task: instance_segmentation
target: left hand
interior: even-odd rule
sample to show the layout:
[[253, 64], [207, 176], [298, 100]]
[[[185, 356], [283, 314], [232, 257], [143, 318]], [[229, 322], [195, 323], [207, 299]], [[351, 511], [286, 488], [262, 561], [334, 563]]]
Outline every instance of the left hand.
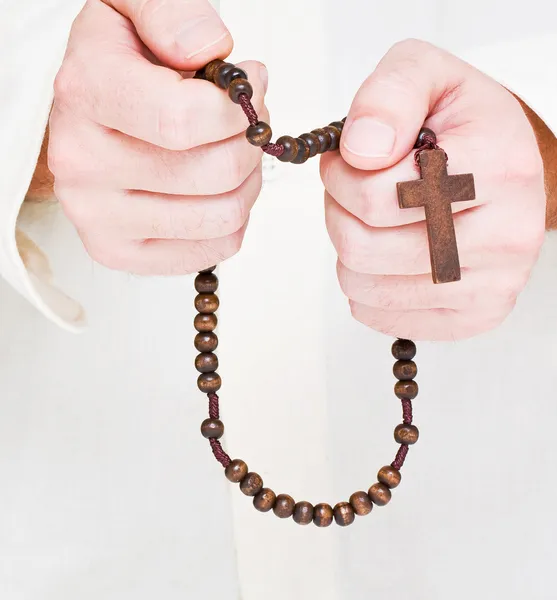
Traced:
[[[341, 154], [325, 154], [320, 167], [326, 190], [326, 214], [329, 233], [339, 256], [338, 275], [344, 293], [349, 297], [353, 316], [368, 326], [393, 336], [418, 340], [452, 340], [470, 337], [496, 327], [508, 316], [527, 281], [544, 239], [546, 202], [542, 159], [533, 129], [518, 100], [502, 86], [463, 61], [422, 41], [408, 40], [393, 47], [358, 92], [345, 125], [341, 143]], [[450, 284], [433, 285], [423, 209], [398, 209], [396, 182], [418, 179], [412, 148], [423, 124], [436, 132], [439, 144], [449, 155], [449, 174], [474, 173], [477, 201], [454, 204], [455, 226], [462, 270], [462, 281]]]

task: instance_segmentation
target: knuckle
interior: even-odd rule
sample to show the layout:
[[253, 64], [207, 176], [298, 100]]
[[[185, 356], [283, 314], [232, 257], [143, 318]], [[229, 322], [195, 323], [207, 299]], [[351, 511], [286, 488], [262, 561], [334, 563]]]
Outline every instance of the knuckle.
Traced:
[[219, 180], [220, 192], [223, 193], [238, 189], [246, 180], [252, 172], [255, 165], [253, 158], [253, 153], [248, 149], [244, 152], [233, 152], [227, 150], [220, 165]]
[[54, 97], [57, 102], [65, 105], [70, 104], [74, 101], [81, 86], [80, 82], [81, 78], [80, 74], [81, 70], [77, 64], [75, 58], [67, 57], [63, 63], [54, 80]]
[[186, 111], [171, 103], [166, 103], [158, 107], [156, 115], [156, 130], [162, 146], [167, 149], [177, 151], [190, 149], [191, 145], [191, 124], [190, 119]]
[[360, 272], [365, 272], [363, 265], [363, 253], [361, 245], [354, 236], [350, 235], [343, 231], [340, 235], [337, 246], [337, 251], [340, 262], [351, 271]]

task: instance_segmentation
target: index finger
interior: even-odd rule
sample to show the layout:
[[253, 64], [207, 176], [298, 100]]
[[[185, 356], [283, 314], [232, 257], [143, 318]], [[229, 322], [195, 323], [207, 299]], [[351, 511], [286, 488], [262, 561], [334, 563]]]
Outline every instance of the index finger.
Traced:
[[[246, 119], [240, 107], [232, 103], [226, 92], [203, 80], [186, 79], [171, 69], [153, 64], [148, 58], [149, 53], [136, 36], [126, 19], [104, 4], [89, 4], [85, 13], [75, 23], [66, 58], [55, 83], [55, 98], [58, 103], [68, 107], [75, 113], [106, 127], [170, 150], [185, 150], [231, 137], [239, 133], [247, 127]], [[263, 106], [264, 86], [261, 79], [262, 64], [251, 62], [244, 65], [254, 89], [253, 103], [258, 110]]]

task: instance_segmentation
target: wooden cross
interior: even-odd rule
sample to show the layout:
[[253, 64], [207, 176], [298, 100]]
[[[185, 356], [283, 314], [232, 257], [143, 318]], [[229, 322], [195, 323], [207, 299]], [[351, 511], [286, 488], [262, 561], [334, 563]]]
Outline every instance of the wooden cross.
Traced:
[[475, 199], [474, 176], [470, 174], [448, 176], [447, 170], [447, 160], [445, 152], [441, 149], [428, 149], [420, 152], [419, 163], [422, 179], [408, 182], [398, 183], [397, 188], [400, 208], [409, 208], [424, 207], [425, 211], [431, 260], [432, 274], [434, 283], [445, 283], [461, 280], [460, 266], [451, 205], [452, 202], [470, 201]]

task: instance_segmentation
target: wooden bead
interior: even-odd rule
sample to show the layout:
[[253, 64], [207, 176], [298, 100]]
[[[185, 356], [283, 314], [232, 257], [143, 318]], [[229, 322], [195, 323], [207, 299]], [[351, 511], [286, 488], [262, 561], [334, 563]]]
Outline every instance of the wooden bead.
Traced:
[[218, 359], [216, 355], [212, 353], [201, 353], [196, 357], [195, 362], [195, 369], [201, 373], [210, 373], [215, 372], [218, 368], [219, 364]]
[[381, 468], [378, 473], [378, 481], [386, 486], [390, 489], [394, 489], [400, 484], [401, 480], [401, 474], [399, 470], [395, 468], [390, 465]]
[[347, 117], [345, 117], [340, 121], [344, 124], [345, 124]]
[[410, 340], [398, 339], [400, 340], [395, 341], [392, 347], [392, 353], [395, 359], [400, 360], [411, 360], [415, 357], [416, 353], [416, 347], [414, 343]]
[[199, 293], [213, 293], [217, 291], [219, 283], [217, 276], [212, 273], [201, 273], [196, 276], [194, 284], [196, 291]]
[[259, 474], [253, 472], [249, 472], [240, 483], [240, 488], [243, 493], [248, 496], [256, 496], [262, 490], [263, 486], [263, 481]]
[[328, 527], [332, 524], [334, 516], [333, 508], [329, 504], [325, 503], [321, 503], [314, 507], [313, 516], [313, 520], [314, 524], [318, 527]]
[[343, 129], [344, 125], [344, 121], [337, 121], [329, 124], [329, 126], [335, 127], [342, 134]]
[[254, 507], [259, 511], [264, 513], [268, 512], [274, 508], [276, 499], [276, 495], [271, 489], [267, 488], [263, 488], [254, 498], [253, 503]]
[[331, 138], [330, 133], [323, 128], [317, 128], [310, 133], [314, 134], [318, 138], [319, 142], [319, 146], [318, 153], [323, 153], [327, 151], [330, 147], [331, 143]]
[[195, 299], [194, 304], [199, 313], [206, 314], [211, 314], [217, 311], [219, 307], [219, 301], [218, 297], [214, 294], [198, 294]]
[[267, 144], [271, 141], [272, 137], [272, 130], [269, 124], [268, 124], [260, 120], [257, 124], [249, 126], [246, 131], [246, 136], [250, 144], [251, 144], [257, 147], [261, 147]]
[[364, 516], [368, 514], [372, 511], [373, 505], [367, 493], [363, 491], [358, 491], [353, 494], [350, 498], [350, 503], [355, 513], [359, 516]]
[[309, 156], [309, 147], [307, 143], [301, 138], [297, 138], [298, 147], [298, 151], [295, 157], [291, 162], [294, 164], [303, 164], [308, 160]]
[[222, 382], [221, 378], [218, 374], [213, 372], [214, 373], [204, 373], [199, 376], [197, 382], [198, 388], [201, 392], [206, 393], [215, 393], [221, 388]]
[[217, 327], [218, 321], [217, 316], [213, 314], [197, 314], [194, 320], [194, 326], [197, 331], [202, 333], [211, 332]]
[[419, 148], [425, 144], [426, 138], [428, 138], [436, 143], [437, 140], [435, 132], [429, 128], [423, 127], [420, 131], [417, 138], [416, 143], [414, 147]]
[[253, 96], [253, 89], [251, 85], [247, 80], [243, 78], [239, 78], [232, 81], [228, 89], [229, 96], [232, 101], [237, 104], [240, 104], [240, 95], [246, 95], [250, 100]]
[[341, 135], [341, 131], [335, 127], [330, 125], [324, 128], [328, 133], [331, 139], [330, 145], [328, 149], [330, 151], [335, 151], [339, 149]]
[[344, 502], [339, 502], [334, 508], [334, 517], [337, 524], [342, 527], [345, 527], [353, 523], [355, 519], [355, 513], [350, 503]]
[[407, 445], [413, 445], [418, 441], [419, 437], [419, 432], [418, 428], [414, 425], [406, 424], [399, 424], [395, 429], [394, 436], [397, 443]]
[[391, 499], [392, 495], [390, 489], [385, 485], [381, 483], [376, 483], [369, 488], [368, 494], [373, 503], [378, 506], [383, 506], [389, 503]]
[[282, 519], [288, 518], [292, 516], [294, 512], [295, 504], [294, 499], [290, 496], [286, 494], [281, 494], [277, 496], [275, 504], [273, 508], [274, 514], [278, 517]]
[[419, 390], [417, 382], [411, 380], [409, 381], [399, 381], [396, 383], [394, 388], [395, 394], [399, 399], [409, 399], [411, 400], [417, 397]]
[[220, 88], [224, 90], [228, 89], [229, 86], [228, 75], [236, 68], [234, 64], [225, 62], [221, 62], [214, 70], [213, 75], [213, 82]]
[[298, 524], [303, 525], [307, 525], [312, 523], [313, 519], [313, 506], [310, 502], [302, 501], [295, 504], [293, 515], [293, 520]]
[[291, 162], [296, 156], [298, 152], [298, 141], [290, 136], [283, 136], [278, 139], [276, 143], [284, 147], [284, 152], [277, 158], [282, 162]]
[[201, 426], [201, 432], [203, 436], [208, 439], [220, 439], [224, 433], [224, 424], [218, 419], [213, 419], [209, 418], [204, 420]]
[[235, 459], [225, 468], [225, 475], [228, 480], [233, 483], [239, 483], [245, 478], [248, 473], [248, 466], [243, 460], [239, 459]]
[[211, 273], [215, 271], [216, 269], [216, 265], [211, 267], [210, 267], [206, 269], [200, 270], [199, 273]]
[[226, 64], [222, 59], [216, 59], [207, 64], [203, 70], [202, 69], [203, 76], [206, 80], [212, 83], [216, 83], [216, 74], [219, 68]]
[[418, 371], [416, 363], [412, 361], [408, 360], [398, 361], [394, 364], [393, 369], [393, 373], [396, 378], [401, 381], [406, 381], [413, 380], [416, 376]]
[[225, 85], [225, 89], [227, 89], [233, 81], [240, 78], [246, 80], [248, 79], [247, 73], [239, 67], [233, 65], [233, 68], [224, 72], [222, 76], [223, 82]]
[[305, 133], [301, 135], [300, 134], [299, 139], [302, 139], [307, 145], [309, 149], [309, 158], [316, 156], [319, 150], [320, 146], [320, 140], [315, 134], [311, 133]]
[[218, 346], [218, 338], [215, 333], [210, 332], [205, 333], [198, 333], [195, 338], [194, 341], [195, 348], [200, 352], [204, 353], [207, 352], [213, 352]]

